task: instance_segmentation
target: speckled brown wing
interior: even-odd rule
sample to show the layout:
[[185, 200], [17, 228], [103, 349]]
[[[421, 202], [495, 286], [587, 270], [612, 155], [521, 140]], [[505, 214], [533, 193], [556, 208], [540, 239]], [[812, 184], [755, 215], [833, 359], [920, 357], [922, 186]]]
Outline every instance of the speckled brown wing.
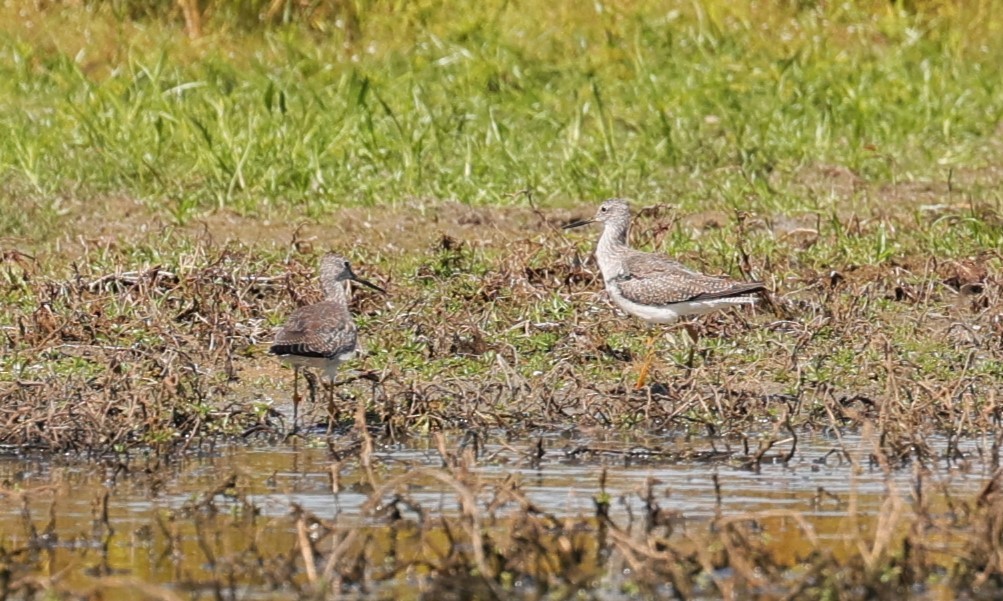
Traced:
[[690, 301], [699, 301], [730, 298], [751, 294], [766, 289], [763, 284], [755, 282], [738, 282], [724, 278], [708, 276], [688, 269], [670, 258], [654, 254], [636, 252], [625, 258], [623, 264], [625, 272], [616, 281], [621, 295], [631, 302], [651, 306], [668, 305]]
[[335, 303], [322, 302], [317, 304], [301, 307], [294, 312], [277, 334], [269, 352], [275, 355], [292, 355], [304, 357], [335, 358], [356, 349], [357, 329], [349, 312]]

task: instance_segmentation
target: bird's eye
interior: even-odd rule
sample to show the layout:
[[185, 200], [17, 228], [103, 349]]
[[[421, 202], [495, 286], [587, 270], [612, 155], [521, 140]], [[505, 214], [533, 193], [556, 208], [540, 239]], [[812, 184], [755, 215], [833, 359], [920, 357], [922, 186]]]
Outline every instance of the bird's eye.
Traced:
[[603, 205], [600, 209], [601, 212], [606, 212], [608, 209], [608, 207], [604, 206]]

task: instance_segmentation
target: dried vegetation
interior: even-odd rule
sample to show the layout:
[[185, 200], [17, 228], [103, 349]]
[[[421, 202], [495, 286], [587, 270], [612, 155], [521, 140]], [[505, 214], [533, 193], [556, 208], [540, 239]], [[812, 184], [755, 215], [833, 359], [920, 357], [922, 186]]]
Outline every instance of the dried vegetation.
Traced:
[[[368, 353], [340, 389], [346, 403], [358, 398], [369, 404], [372, 421], [389, 439], [453, 428], [558, 429], [566, 425], [677, 430], [736, 436], [763, 431], [786, 419], [790, 428], [876, 425], [891, 456], [922, 453], [922, 437], [932, 431], [957, 436], [994, 435], [999, 419], [998, 378], [1003, 367], [1003, 323], [999, 314], [998, 257], [990, 253], [944, 260], [905, 252], [879, 264], [829, 264], [792, 249], [768, 219], [739, 214], [728, 228], [664, 208], [641, 213], [635, 238], [639, 245], [663, 247], [680, 237], [701, 236], [719, 253], [678, 255], [711, 273], [725, 269], [768, 282], [774, 293], [756, 311], [721, 313], [673, 328], [661, 341], [656, 383], [643, 391], [630, 387], [631, 370], [643, 351], [645, 328], [617, 314], [605, 299], [587, 248], [556, 230], [571, 213], [558, 211], [466, 209], [446, 205], [435, 208], [437, 231], [370, 233], [398, 220], [393, 210], [348, 228], [346, 239], [367, 240], [352, 250], [358, 270], [391, 288], [389, 300], [360, 291], [353, 302]], [[208, 436], [281, 433], [288, 400], [287, 373], [262, 352], [273, 328], [294, 306], [317, 299], [314, 275], [317, 241], [298, 229], [288, 252], [239, 243], [217, 244], [227, 233], [194, 227], [130, 245], [105, 240], [79, 250], [72, 262], [53, 254], [40, 259], [15, 249], [5, 250], [3, 268], [5, 305], [2, 443], [12, 447], [102, 453], [147, 448], [172, 452]], [[894, 220], [860, 221], [828, 223], [816, 236], [866, 237], [881, 228], [900, 227]], [[398, 237], [418, 236], [415, 250], [388, 254], [383, 249]]]
[[[623, 498], [607, 493], [604, 462], [565, 455], [565, 459], [596, 465], [592, 515], [556, 515], [534, 503], [518, 476], [490, 483], [479, 470], [505, 454], [518, 465], [532, 465], [540, 456], [512, 449], [487, 455], [478, 434], [447, 438], [436, 434], [442, 466], [410, 469], [402, 473], [372, 455], [373, 441], [366, 433], [331, 445], [330, 490], [333, 504], [343, 490], [365, 490], [369, 498], [362, 506], [363, 527], [357, 518], [324, 517], [294, 503], [287, 514], [270, 514], [251, 493], [250, 475], [236, 471], [130, 531], [120, 531], [109, 518], [109, 490], [95, 494], [89, 528], [57, 523], [58, 501], [52, 500], [47, 516], [32, 514], [30, 501], [53, 496], [45, 487], [0, 491], [9, 502], [23, 505], [21, 520], [0, 548], [0, 595], [4, 598], [89, 599], [121, 591], [147, 599], [238, 598], [250, 588], [266, 598], [527, 599], [704, 598], [781, 600], [798, 598], [897, 599], [912, 595], [941, 599], [968, 590], [973, 598], [994, 598], [1003, 584], [999, 542], [1003, 506], [998, 472], [977, 495], [958, 495], [934, 478], [939, 459], [917, 459], [908, 488], [897, 486], [891, 476], [898, 458], [882, 454], [880, 442], [865, 460], [885, 471], [888, 497], [875, 515], [859, 511], [855, 494], [835, 495], [820, 489], [817, 503], [845, 511], [846, 536], [838, 541], [817, 535], [809, 515], [783, 508], [746, 512], [717, 511], [710, 519], [695, 521], [660, 505], [663, 494], [654, 478]], [[132, 570], [143, 564], [170, 587], [143, 582], [131, 571], [122, 572], [121, 547], [130, 549]], [[413, 494], [429, 486], [447, 491], [435, 502], [421, 501]], [[833, 450], [860, 471], [857, 449], [836, 445]], [[714, 481], [719, 501], [731, 492]], [[650, 454], [646, 459], [656, 466], [667, 459]], [[147, 481], [152, 490], [160, 484], [155, 476]]]
[[[905, 246], [886, 261], [829, 260], [779, 232], [790, 223], [750, 214], [701, 215], [661, 206], [641, 211], [634, 243], [673, 251], [694, 266], [767, 281], [774, 294], [755, 311], [720, 313], [668, 330], [651, 387], [639, 391], [630, 387], [646, 336], [642, 326], [618, 316], [604, 298], [585, 240], [558, 231], [575, 213], [529, 209], [474, 209], [445, 204], [424, 208], [434, 229], [389, 210], [340, 224], [358, 271], [391, 291], [388, 299], [360, 291], [353, 302], [367, 353], [344, 378], [332, 437], [313, 437], [329, 444], [333, 494], [345, 476], [370, 495], [366, 511], [372, 526], [325, 517], [296, 506], [287, 516], [267, 517], [248, 494], [247, 476], [238, 473], [131, 534], [127, 543], [104, 515], [109, 500], [95, 499], [94, 531], [82, 534], [40, 520], [25, 506], [21, 530], [1, 546], [4, 593], [11, 598], [83, 598], [141, 584], [148, 598], [177, 599], [180, 589], [227, 599], [249, 586], [282, 597], [357, 595], [462, 598], [605, 598], [617, 594], [685, 598], [898, 598], [910, 591], [998, 591], [1002, 572], [998, 473], [975, 498], [931, 481], [932, 468], [945, 462], [962, 471], [999, 462], [1000, 262], [993, 252], [939, 259]], [[216, 243], [249, 234], [250, 220], [95, 239], [55, 252], [7, 249], [4, 254], [3, 444], [13, 452], [60, 451], [98, 459], [113, 474], [156, 474], [186, 461], [186, 450], [211, 448], [222, 439], [280, 441], [288, 426], [290, 373], [263, 352], [274, 327], [294, 306], [317, 299], [314, 270], [324, 223], [281, 232], [284, 240]], [[622, 462], [697, 462], [755, 471], [796, 458], [799, 439], [813, 432], [865, 432], [870, 445], [861, 459], [837, 444], [832, 453], [852, 469], [887, 473], [889, 497], [877, 515], [858, 513], [852, 497], [838, 499], [853, 535], [841, 546], [814, 534], [810, 520], [796, 511], [725, 512], [696, 523], [661, 507], [655, 481], [639, 492], [644, 514], [619, 512], [597, 477], [592, 516], [555, 515], [535, 505], [513, 478], [500, 485], [482, 480], [477, 470], [485, 437], [524, 441], [549, 431], [599, 440], [603, 432], [672, 433], [703, 442], [688, 451], [659, 446], [619, 448], [589, 442], [561, 451], [566, 459], [602, 468]], [[371, 456], [378, 446], [440, 436], [442, 464], [394, 475]], [[846, 248], [904, 226], [900, 216], [862, 219], [851, 215], [819, 226], [812, 235]], [[140, 580], [116, 575], [115, 545], [137, 546], [158, 553], [160, 576]], [[38, 576], [41, 563], [65, 540], [88, 541], [65, 553], [88, 560], [86, 587], [77, 576]], [[442, 512], [408, 496], [420, 481], [434, 480], [455, 499], [456, 513]], [[0, 492], [11, 501], [52, 494], [7, 483]], [[780, 552], [766, 532], [779, 524], [797, 551]], [[542, 443], [512, 459], [531, 466], [551, 451]], [[912, 489], [898, 491], [891, 475], [911, 470]], [[305, 418], [313, 424], [328, 421], [319, 402]], [[701, 239], [704, 252], [686, 250], [689, 239]], [[385, 251], [408, 239], [407, 251]]]

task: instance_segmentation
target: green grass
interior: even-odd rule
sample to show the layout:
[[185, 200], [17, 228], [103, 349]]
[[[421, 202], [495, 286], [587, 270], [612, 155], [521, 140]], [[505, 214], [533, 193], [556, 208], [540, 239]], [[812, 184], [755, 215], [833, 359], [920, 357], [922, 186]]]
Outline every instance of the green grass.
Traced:
[[[457, 6], [428, 2], [360, 7], [357, 33], [335, 28], [321, 35], [297, 24], [264, 28], [225, 27], [226, 11], [216, 10], [209, 38], [190, 42], [161, 9], [135, 21], [123, 20], [123, 4], [51, 8], [19, 19], [7, 7], [0, 45], [0, 154], [5, 205], [31, 198], [42, 214], [60, 211], [58, 198], [84, 198], [111, 193], [137, 197], [180, 222], [205, 211], [224, 207], [251, 214], [304, 210], [313, 216], [345, 204], [394, 204], [416, 199], [454, 199], [470, 203], [520, 203], [514, 192], [531, 188], [542, 203], [567, 203], [621, 194], [641, 199], [734, 209], [829, 208], [825, 198], [791, 185], [790, 176], [804, 166], [837, 163], [870, 182], [946, 181], [951, 170], [979, 170], [998, 161], [997, 125], [1003, 113], [1003, 40], [1000, 13], [974, 1], [955, 8], [929, 3], [920, 12], [885, 3], [770, 8], [753, 3], [561, 3], [545, 8], [494, 0]], [[32, 228], [23, 218], [6, 216], [0, 233], [23, 234]]]

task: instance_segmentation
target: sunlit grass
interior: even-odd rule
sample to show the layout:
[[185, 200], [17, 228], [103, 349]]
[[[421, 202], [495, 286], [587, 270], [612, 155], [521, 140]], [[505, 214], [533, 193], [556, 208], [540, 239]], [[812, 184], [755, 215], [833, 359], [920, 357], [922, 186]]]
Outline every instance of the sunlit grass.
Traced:
[[[415, 198], [484, 203], [523, 202], [511, 193], [530, 188], [541, 203], [565, 203], [623, 193], [646, 201], [671, 200], [687, 206], [782, 210], [826, 204], [790, 184], [790, 176], [806, 165], [837, 163], [870, 182], [946, 181], [952, 169], [981, 169], [1000, 158], [995, 133], [1003, 111], [999, 66], [1003, 51], [1000, 14], [973, 2], [965, 10], [928, 3], [921, 12], [892, 5], [780, 7], [755, 3], [562, 3], [544, 8], [492, 1], [457, 8], [429, 2], [361, 9], [356, 32], [332, 27], [322, 35], [301, 25], [249, 29], [228, 27], [220, 12], [205, 39], [189, 41], [178, 23], [162, 15], [130, 21], [107, 7], [52, 8], [16, 19], [8, 6], [0, 49], [0, 122], [8, 134], [0, 143], [7, 204], [20, 198], [85, 197], [109, 192], [130, 194], [182, 222], [201, 211], [224, 207], [247, 213], [299, 210], [316, 215], [338, 205], [400, 203]], [[7, 232], [24, 231], [27, 225], [9, 217], [1, 224]]]

